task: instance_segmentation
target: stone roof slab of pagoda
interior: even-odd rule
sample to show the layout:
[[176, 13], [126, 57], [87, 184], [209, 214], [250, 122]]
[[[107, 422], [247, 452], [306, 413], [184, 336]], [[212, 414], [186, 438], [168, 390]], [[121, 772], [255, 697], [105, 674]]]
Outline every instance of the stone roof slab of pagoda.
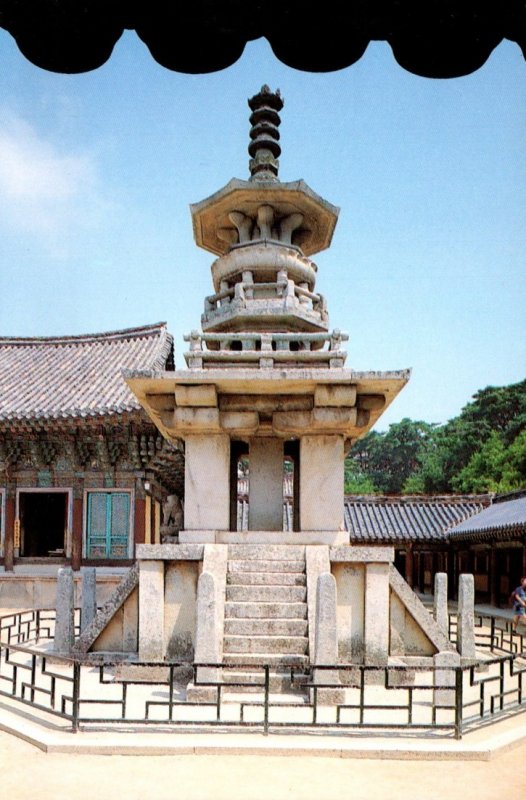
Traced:
[[[410, 376], [410, 370], [379, 372], [361, 372], [345, 369], [299, 368], [285, 369], [203, 369], [181, 370], [171, 373], [126, 372], [125, 377], [130, 388], [163, 435], [172, 440], [190, 433], [193, 426], [203, 424], [208, 432], [221, 432], [223, 411], [219, 410], [219, 397], [301, 397], [312, 396], [314, 408], [281, 412], [276, 404], [277, 414], [289, 414], [288, 418], [276, 416], [276, 424], [280, 426], [280, 435], [286, 435], [285, 428], [293, 435], [299, 435], [303, 432], [339, 432], [351, 441], [362, 436], [369, 430], [407, 382]], [[177, 407], [176, 396], [182, 386], [191, 387], [215, 387], [217, 400], [214, 406], [203, 407], [196, 401], [194, 419], [190, 422], [188, 413]], [[355, 390], [356, 404], [354, 409], [343, 398], [345, 386]], [[246, 409], [238, 408], [238, 412], [252, 412], [257, 405], [249, 402]], [[341, 387], [339, 392], [315, 391], [321, 386], [326, 388]], [[327, 396], [324, 406], [319, 398]]]
[[191, 205], [191, 210], [195, 240], [197, 245], [217, 255], [222, 255], [230, 250], [230, 243], [217, 235], [223, 231], [235, 228], [228, 214], [237, 211], [254, 218], [260, 205], [271, 205], [278, 216], [287, 216], [294, 213], [303, 214], [303, 222], [298, 232], [301, 237], [301, 250], [307, 257], [329, 247], [340, 209], [325, 200], [315, 192], [302, 180], [284, 183], [279, 181], [247, 181], [233, 178], [226, 186], [202, 201]]

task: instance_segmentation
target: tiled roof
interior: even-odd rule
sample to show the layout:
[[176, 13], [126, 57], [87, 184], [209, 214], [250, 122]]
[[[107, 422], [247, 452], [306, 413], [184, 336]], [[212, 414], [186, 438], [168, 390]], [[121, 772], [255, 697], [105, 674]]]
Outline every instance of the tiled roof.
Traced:
[[515, 533], [521, 535], [526, 534], [526, 497], [523, 496], [505, 501], [495, 502], [476, 516], [457, 525], [450, 532], [451, 539], [463, 539], [491, 537], [495, 536], [502, 537]]
[[173, 340], [164, 322], [152, 325], [100, 334], [42, 338], [0, 338], [0, 422], [67, 419], [77, 417], [97, 417], [139, 410], [140, 406], [122, 378], [122, 369], [162, 369], [173, 368]]
[[432, 498], [406, 497], [382, 497], [378, 496], [352, 497], [345, 498], [345, 526], [350, 534], [351, 543], [366, 542], [401, 542], [444, 541], [450, 528], [480, 512], [487, 501], [484, 497], [448, 496]]
[[[451, 527], [462, 521], [480, 513], [490, 500], [486, 494], [478, 496], [452, 496], [419, 498], [415, 497], [347, 496], [344, 503], [345, 528], [349, 532], [351, 543], [383, 543], [432, 542], [446, 541]], [[238, 503], [238, 526], [240, 530], [248, 530], [248, 500], [246, 493], [239, 496]], [[292, 531], [292, 504], [289, 497], [284, 503], [284, 530]]]

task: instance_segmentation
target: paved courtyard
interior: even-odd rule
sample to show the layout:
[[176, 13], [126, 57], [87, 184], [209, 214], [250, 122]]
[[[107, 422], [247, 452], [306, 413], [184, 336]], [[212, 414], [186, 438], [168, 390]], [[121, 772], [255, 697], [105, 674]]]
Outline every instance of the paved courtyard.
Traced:
[[51, 800], [62, 796], [85, 800], [95, 797], [122, 797], [128, 800], [175, 800], [248, 800], [297, 800], [351, 798], [355, 800], [377, 800], [386, 797], [392, 800], [501, 800], [526, 789], [526, 743], [488, 761], [420, 761], [353, 759], [317, 757], [242, 756], [236, 755], [104, 756], [46, 753], [11, 735], [0, 733], [0, 762], [3, 796], [12, 800]]

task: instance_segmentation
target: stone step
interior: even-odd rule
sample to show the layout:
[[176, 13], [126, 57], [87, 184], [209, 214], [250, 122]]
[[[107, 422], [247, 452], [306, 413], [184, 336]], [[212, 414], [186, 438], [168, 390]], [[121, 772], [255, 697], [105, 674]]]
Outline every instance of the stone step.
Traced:
[[230, 618], [226, 618], [224, 629], [225, 634], [245, 636], [262, 635], [269, 635], [306, 636], [308, 632], [308, 624], [307, 620], [301, 619], [278, 619], [274, 618], [266, 619], [262, 618], [258, 619]]
[[279, 573], [304, 573], [305, 569], [305, 560], [269, 560], [257, 559], [251, 560], [233, 559], [228, 561], [228, 572], [256, 572]]
[[283, 654], [247, 653], [229, 653], [224, 655], [224, 659], [228, 664], [236, 666], [241, 669], [250, 667], [256, 665], [283, 666], [290, 666], [299, 667], [303, 669], [307, 669], [309, 660], [307, 655]]
[[284, 603], [269, 602], [227, 601], [225, 605], [225, 620], [234, 619], [296, 619], [307, 620], [307, 604], [304, 602]]
[[264, 601], [278, 603], [285, 603], [304, 602], [306, 599], [306, 587], [298, 586], [267, 585], [261, 586], [242, 585], [236, 586], [227, 585], [226, 590], [226, 600], [240, 602], [255, 602]]
[[[239, 683], [244, 684], [243, 686], [233, 687], [231, 691], [240, 693], [253, 692], [263, 692], [264, 688], [265, 674], [263, 670], [251, 672], [250, 671], [230, 670], [223, 669], [221, 678], [222, 682], [229, 685]], [[292, 683], [290, 671], [281, 672], [271, 671], [269, 675], [269, 688], [271, 692], [282, 692], [306, 691], [302, 688], [302, 684], [310, 681], [310, 676], [306, 673], [302, 671], [295, 671]]]
[[223, 649], [224, 657], [228, 660], [230, 653], [240, 653], [289, 654], [299, 655], [307, 652], [308, 648], [308, 638], [299, 636], [283, 636], [255, 635], [248, 637], [244, 635], [225, 635]]
[[246, 545], [242, 544], [228, 545], [228, 559], [231, 560], [278, 560], [294, 560], [305, 561], [305, 545], [285, 545], [263, 544]]
[[227, 585], [255, 585], [306, 586], [306, 575], [300, 572], [296, 573], [243, 572], [229, 572], [227, 576]]

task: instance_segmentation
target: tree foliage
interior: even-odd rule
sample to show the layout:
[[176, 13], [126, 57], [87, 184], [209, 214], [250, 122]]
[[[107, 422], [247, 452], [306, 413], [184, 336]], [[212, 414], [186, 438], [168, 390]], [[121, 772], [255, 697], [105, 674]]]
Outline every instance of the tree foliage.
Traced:
[[477, 392], [459, 415], [442, 426], [406, 419], [389, 427], [386, 433], [371, 432], [355, 444], [346, 462], [346, 491], [356, 493], [363, 491], [355, 487], [367, 486], [369, 490], [384, 493], [431, 493], [508, 491], [526, 485], [526, 381], [504, 387], [488, 387]]

